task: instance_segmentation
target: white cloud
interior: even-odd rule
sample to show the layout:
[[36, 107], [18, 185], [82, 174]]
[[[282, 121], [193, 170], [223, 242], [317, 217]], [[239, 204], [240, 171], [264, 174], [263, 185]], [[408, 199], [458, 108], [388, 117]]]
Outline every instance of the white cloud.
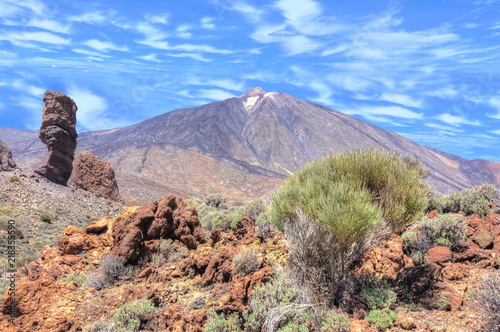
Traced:
[[481, 24], [469, 22], [470, 23], [466, 23], [464, 26], [464, 28], [468, 29], [472, 29], [480, 26]]
[[206, 90], [202, 90], [198, 91], [197, 96], [201, 98], [204, 98], [218, 101], [220, 100], [224, 100], [229, 98], [236, 97], [235, 95], [223, 90], [215, 89], [210, 89]]
[[150, 55], [138, 56], [139, 60], [140, 59], [148, 61], [157, 62], [162, 62], [161, 60], [157, 59], [156, 54], [148, 54]]
[[184, 58], [192, 58], [192, 59], [204, 62], [211, 62], [211, 60], [206, 58], [202, 55], [198, 53], [165, 53], [164, 55], [171, 57]]
[[260, 21], [265, 12], [262, 10], [252, 6], [248, 4], [243, 1], [236, 0], [232, 2], [226, 1], [217, 4], [222, 6], [226, 9], [233, 10], [241, 13], [246, 16], [248, 20], [255, 23]]
[[21, 92], [26, 93], [34, 97], [39, 97], [43, 96], [46, 90], [46, 89], [38, 87], [34, 85], [28, 83], [24, 80], [14, 80], [11, 84], [12, 87], [17, 90]]
[[489, 131], [492, 133], [497, 134], [495, 135], [500, 135], [500, 128], [499, 130], [495, 130]]
[[78, 106], [77, 117], [79, 125], [89, 130], [93, 130], [110, 129], [109, 125], [110, 125], [107, 113], [109, 106], [106, 99], [87, 90], [76, 86], [70, 86], [67, 91], [67, 95], [73, 99]]
[[217, 53], [215, 54], [230, 54], [234, 52], [228, 50], [224, 50], [215, 48], [211, 46], [202, 44], [200, 45], [189, 44], [171, 45], [167, 41], [153, 40], [143, 40], [134, 42], [148, 46], [159, 49], [175, 51], [192, 52]]
[[17, 57], [17, 54], [12, 52], [6, 51], [1, 51], [0, 49], [0, 59], [12, 59]]
[[429, 91], [428, 94], [430, 96], [434, 96], [443, 99], [452, 99], [456, 98], [459, 94], [459, 92], [453, 88], [451, 87], [446, 87], [441, 89], [433, 90]]
[[230, 79], [207, 79], [203, 80], [197, 77], [189, 77], [185, 82], [185, 84], [195, 85], [202, 86], [212, 86], [234, 91], [242, 91], [244, 88], [244, 83], [241, 81], [237, 81]]
[[418, 108], [422, 108], [422, 100], [417, 100], [409, 96], [401, 94], [393, 93], [384, 93], [378, 98], [381, 100], [388, 101], [394, 103], [395, 103], [406, 106]]
[[100, 11], [95, 11], [91, 12], [87, 12], [80, 15], [72, 16], [68, 17], [68, 21], [84, 23], [92, 25], [103, 25], [108, 23], [112, 21], [115, 15], [114, 11], [106, 11], [108, 12]]
[[215, 20], [213, 17], [205, 17], [200, 20], [202, 28], [207, 29], [213, 29], [215, 28], [215, 24], [211, 23]]
[[109, 58], [112, 56], [107, 55], [97, 52], [83, 49], [75, 48], [71, 50], [73, 51], [73, 52], [90, 56], [95, 57], [105, 58]]
[[128, 51], [128, 48], [125, 46], [118, 46], [111, 42], [96, 40], [98, 39], [93, 39], [82, 43], [82, 44], [95, 49], [101, 51], [107, 52], [108, 50], [123, 51]]
[[417, 113], [408, 109], [402, 107], [394, 106], [385, 107], [381, 106], [370, 106], [365, 105], [361, 106], [358, 106], [357, 109], [351, 110], [353, 114], [368, 115], [383, 115], [408, 119], [418, 119], [422, 117], [423, 113]]
[[496, 110], [496, 114], [487, 114], [487, 116], [491, 118], [500, 119], [500, 97], [496, 96], [495, 97], [491, 97], [488, 101], [489, 106], [495, 109]]
[[20, 46], [29, 46], [30, 44], [22, 43], [25, 41], [33, 41], [43, 43], [58, 45], [67, 45], [71, 43], [71, 39], [65, 39], [58, 36], [54, 34], [46, 32], [13, 32], [2, 35], [4, 36], [0, 36], [0, 40], [5, 40], [9, 41], [14, 44]]
[[153, 23], [164, 24], [168, 24], [170, 15], [169, 13], [165, 13], [161, 14], [149, 14], [145, 15], [145, 18], [149, 21]]
[[465, 125], [469, 125], [480, 126], [481, 124], [480, 120], [472, 121], [468, 120], [468, 119], [461, 115], [454, 115], [447, 113], [443, 113], [445, 114], [441, 114], [435, 118], [448, 124], [454, 126]]
[[46, 30], [52, 31], [52, 32], [68, 34], [71, 30], [71, 25], [67, 24], [61, 24], [61, 23], [54, 20], [47, 19], [43, 19], [35, 18], [28, 23], [28, 25]]

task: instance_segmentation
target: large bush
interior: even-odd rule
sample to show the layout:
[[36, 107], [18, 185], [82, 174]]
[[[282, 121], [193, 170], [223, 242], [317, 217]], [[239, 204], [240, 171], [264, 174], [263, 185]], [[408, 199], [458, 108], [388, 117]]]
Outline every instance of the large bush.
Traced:
[[286, 240], [292, 255], [292, 265], [298, 267], [302, 272], [304, 281], [310, 284], [310, 289], [322, 289], [322, 294], [314, 292], [319, 299], [329, 294], [334, 296], [346, 272], [375, 242], [383, 237], [382, 229], [388, 224], [393, 230], [399, 231], [421, 217], [428, 203], [429, 188], [422, 181], [426, 174], [421, 165], [415, 160], [375, 150], [348, 152], [333, 156], [327, 156], [320, 160], [309, 163], [287, 179], [272, 200], [269, 212], [269, 220], [279, 229], [285, 232]]

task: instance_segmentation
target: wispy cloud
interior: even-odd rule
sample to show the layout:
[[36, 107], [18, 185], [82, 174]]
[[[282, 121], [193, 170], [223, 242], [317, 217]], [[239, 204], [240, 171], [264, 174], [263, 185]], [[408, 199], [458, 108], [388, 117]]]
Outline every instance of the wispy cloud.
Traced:
[[367, 115], [382, 115], [407, 119], [418, 119], [422, 117], [423, 113], [417, 113], [411, 110], [402, 107], [394, 106], [385, 107], [379, 106], [370, 106], [365, 105], [359, 106], [356, 109], [350, 111], [354, 114]]
[[435, 118], [452, 126], [467, 125], [479, 126], [483, 124], [478, 120], [472, 121], [468, 119], [464, 116], [459, 114], [458, 115], [454, 115], [449, 113], [445, 113], [437, 116]]
[[76, 22], [84, 23], [92, 25], [103, 25], [111, 22], [115, 15], [115, 12], [111, 11], [103, 12], [105, 11], [94, 11], [88, 12], [78, 15], [70, 16], [68, 18], [69, 21]]
[[148, 14], [144, 16], [147, 20], [153, 23], [163, 24], [167, 24], [169, 21], [170, 14], [168, 13], [165, 13], [161, 14]]
[[113, 43], [109, 41], [101, 41], [96, 39], [92, 39], [84, 42], [82, 44], [97, 50], [100, 51], [106, 52], [110, 50], [119, 51], [129, 51], [128, 47], [124, 46], [118, 46]]
[[36, 42], [55, 45], [67, 45], [71, 43], [71, 39], [67, 39], [51, 33], [45, 32], [11, 32], [0, 35], [0, 40], [5, 40], [10, 42], [17, 46], [27, 47], [31, 47], [34, 45], [24, 42]]
[[64, 24], [55, 20], [47, 19], [34, 18], [27, 24], [30, 26], [36, 27], [42, 29], [58, 33], [68, 34], [71, 30], [71, 25], [69, 24]]
[[201, 90], [197, 92], [197, 97], [204, 98], [217, 101], [224, 100], [229, 98], [236, 97], [235, 95], [223, 90], [217, 89], [209, 89], [205, 90]]

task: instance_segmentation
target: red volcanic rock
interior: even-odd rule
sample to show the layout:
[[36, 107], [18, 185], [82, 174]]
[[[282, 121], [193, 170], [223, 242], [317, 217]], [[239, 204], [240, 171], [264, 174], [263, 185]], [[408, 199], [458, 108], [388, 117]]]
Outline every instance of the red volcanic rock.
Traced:
[[493, 244], [494, 240], [494, 236], [488, 231], [485, 230], [481, 231], [477, 231], [471, 238], [480, 248], [484, 249], [489, 247]]
[[0, 171], [10, 171], [16, 168], [17, 166], [13, 159], [12, 158], [12, 153], [8, 146], [2, 141], [0, 139]]
[[441, 265], [443, 263], [451, 260], [453, 256], [452, 252], [448, 247], [444, 246], [436, 246], [436, 247], [429, 249], [426, 255], [426, 257], [429, 263], [434, 263], [439, 264]]
[[43, 99], [45, 105], [42, 111], [42, 124], [40, 128], [39, 138], [46, 144], [49, 151], [49, 156], [43, 165], [35, 170], [35, 172], [56, 183], [65, 185], [70, 177], [73, 168], [74, 152], [76, 148], [77, 133], [75, 128], [77, 107], [74, 101], [63, 93], [47, 90]]
[[68, 183], [74, 187], [88, 191], [98, 197], [104, 197], [122, 203], [124, 202], [122, 197], [120, 196], [114, 170], [108, 162], [102, 160], [98, 157], [89, 152], [83, 152], [77, 156], [73, 164], [73, 170]]
[[[196, 249], [199, 243], [204, 242], [203, 233], [201, 229], [197, 214], [194, 207], [186, 205], [182, 200], [178, 199], [175, 196], [169, 195], [164, 197], [156, 204], [150, 204], [150, 207], [143, 207], [138, 209], [133, 213], [129, 215], [118, 217], [113, 226], [113, 236], [115, 244], [112, 249], [113, 254], [126, 257], [128, 263], [135, 263], [143, 250], [147, 251], [150, 248], [154, 248], [155, 242], [164, 239], [170, 239], [180, 241], [190, 249]], [[151, 206], [155, 210], [150, 210]], [[146, 241], [149, 245], [145, 246]]]

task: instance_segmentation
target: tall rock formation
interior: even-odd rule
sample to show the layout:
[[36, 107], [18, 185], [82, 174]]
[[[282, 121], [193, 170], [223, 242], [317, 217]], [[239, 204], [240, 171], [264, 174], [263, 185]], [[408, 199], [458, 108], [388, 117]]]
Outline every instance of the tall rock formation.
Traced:
[[16, 168], [16, 164], [12, 158], [12, 153], [8, 146], [2, 141], [0, 139], [0, 171], [10, 171]]
[[102, 160], [98, 157], [89, 152], [83, 152], [77, 156], [73, 165], [73, 170], [70, 178], [68, 182], [71, 186], [88, 191], [94, 195], [100, 197], [104, 197], [118, 202], [123, 203], [123, 198], [120, 196], [114, 170], [108, 162]]
[[39, 138], [46, 144], [49, 151], [49, 156], [43, 165], [35, 170], [35, 172], [58, 184], [66, 185], [67, 182], [71, 175], [74, 156], [74, 152], [76, 148], [77, 133], [75, 127], [77, 106], [74, 101], [63, 93], [47, 90], [43, 99], [45, 105], [42, 111], [42, 124], [40, 128]]

